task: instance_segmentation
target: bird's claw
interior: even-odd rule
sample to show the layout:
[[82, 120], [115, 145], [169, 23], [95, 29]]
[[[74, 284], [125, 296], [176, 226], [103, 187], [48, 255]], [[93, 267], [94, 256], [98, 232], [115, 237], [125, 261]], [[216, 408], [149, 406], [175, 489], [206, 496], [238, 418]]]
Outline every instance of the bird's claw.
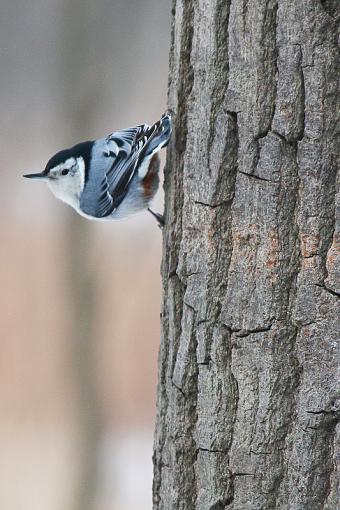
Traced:
[[148, 211], [153, 215], [157, 222], [160, 229], [162, 229], [164, 226], [164, 216], [151, 210], [152, 209], [148, 208]]

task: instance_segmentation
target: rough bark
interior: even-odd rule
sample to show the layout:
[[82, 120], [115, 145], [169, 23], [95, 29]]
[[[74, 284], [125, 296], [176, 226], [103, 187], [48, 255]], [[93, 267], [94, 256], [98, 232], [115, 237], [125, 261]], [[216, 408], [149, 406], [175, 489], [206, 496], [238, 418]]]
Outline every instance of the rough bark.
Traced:
[[176, 0], [173, 5], [173, 21], [169, 81], [169, 107], [175, 112], [174, 133], [168, 152], [165, 181], [166, 204], [162, 271], [164, 290], [157, 412], [154, 452], [154, 509], [203, 510], [242, 509], [331, 510], [339, 509], [339, 428], [340, 394], [338, 371], [339, 360], [339, 251], [340, 233], [337, 170], [338, 137], [336, 132], [338, 79], [337, 26], [340, 8], [338, 2], [314, 0]]

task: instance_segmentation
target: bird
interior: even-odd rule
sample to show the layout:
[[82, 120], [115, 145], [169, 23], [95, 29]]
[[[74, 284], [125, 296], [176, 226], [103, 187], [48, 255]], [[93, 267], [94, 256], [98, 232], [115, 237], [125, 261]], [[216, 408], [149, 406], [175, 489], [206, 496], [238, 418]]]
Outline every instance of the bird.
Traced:
[[160, 161], [158, 153], [160, 149], [168, 145], [172, 130], [172, 120], [170, 112], [166, 112], [159, 121], [151, 125], [145, 123], [134, 127], [130, 127], [110, 134], [104, 138], [79, 143], [70, 148], [59, 151], [49, 159], [44, 170], [38, 173], [25, 174], [23, 177], [45, 181], [55, 196], [59, 199], [72, 207], [81, 215], [87, 218], [97, 220], [111, 220], [124, 218], [139, 211], [146, 209], [154, 216], [161, 228], [164, 224], [164, 219], [162, 215], [151, 210], [149, 205], [159, 186], [159, 175]]

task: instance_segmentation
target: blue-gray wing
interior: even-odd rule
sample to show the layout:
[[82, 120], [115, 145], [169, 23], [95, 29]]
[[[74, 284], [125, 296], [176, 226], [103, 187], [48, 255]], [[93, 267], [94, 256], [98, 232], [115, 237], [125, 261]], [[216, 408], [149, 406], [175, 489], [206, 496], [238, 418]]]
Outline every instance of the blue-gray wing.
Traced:
[[90, 170], [86, 176], [84, 188], [80, 202], [81, 209], [88, 215], [100, 218], [110, 215], [120, 204], [126, 195], [131, 181], [141, 162], [167, 143], [171, 132], [171, 119], [166, 123], [167, 117], [163, 116], [161, 120], [151, 126], [144, 124], [113, 133], [104, 139], [97, 140], [93, 146], [90, 164]]

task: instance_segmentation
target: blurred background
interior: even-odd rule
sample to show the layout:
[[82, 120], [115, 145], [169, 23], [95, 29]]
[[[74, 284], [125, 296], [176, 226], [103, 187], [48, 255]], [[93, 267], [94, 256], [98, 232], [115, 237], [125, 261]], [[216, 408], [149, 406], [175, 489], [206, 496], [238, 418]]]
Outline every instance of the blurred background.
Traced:
[[[97, 138], [124, 127], [157, 120], [166, 108], [167, 71], [170, 30], [170, 0], [2, 0], [0, 7], [0, 31], [1, 95], [0, 99], [1, 179], [1, 248], [0, 252], [1, 290], [0, 387], [0, 509], [9, 510], [146, 510], [151, 509], [152, 441], [155, 411], [157, 357], [159, 337], [161, 233], [151, 215], [143, 213], [119, 222], [100, 223], [82, 219], [67, 206], [56, 200], [44, 184], [22, 179], [22, 173], [42, 170], [51, 155], [80, 141]], [[162, 189], [154, 203], [154, 210], [162, 211]]]

